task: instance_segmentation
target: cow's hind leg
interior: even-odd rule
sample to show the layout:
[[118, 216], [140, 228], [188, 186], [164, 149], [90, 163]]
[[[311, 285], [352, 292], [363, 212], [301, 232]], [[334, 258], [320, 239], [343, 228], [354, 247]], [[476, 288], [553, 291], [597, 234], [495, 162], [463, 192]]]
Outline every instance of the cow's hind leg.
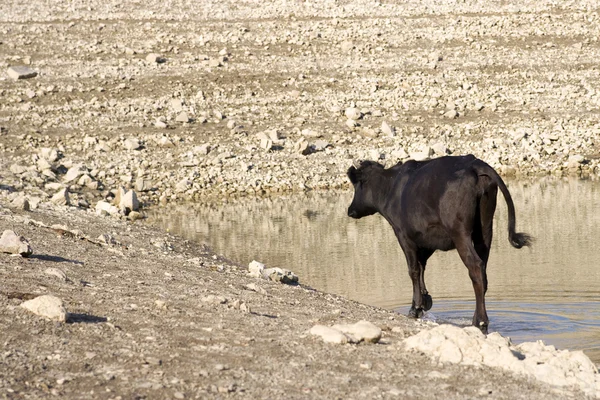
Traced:
[[485, 264], [475, 249], [471, 236], [465, 233], [458, 236], [454, 241], [457, 250], [462, 260], [468, 269], [469, 273], [475, 293], [476, 307], [473, 319], [473, 325], [481, 329], [482, 333], [487, 333], [489, 322], [485, 305], [485, 288], [486, 284], [485, 273]]
[[493, 233], [493, 219], [496, 207], [497, 187], [493, 186], [488, 189], [479, 200], [477, 216], [477, 220], [475, 222], [472, 238], [475, 249], [477, 253], [483, 262], [483, 270], [484, 292], [487, 292], [488, 285], [487, 276], [487, 268]]

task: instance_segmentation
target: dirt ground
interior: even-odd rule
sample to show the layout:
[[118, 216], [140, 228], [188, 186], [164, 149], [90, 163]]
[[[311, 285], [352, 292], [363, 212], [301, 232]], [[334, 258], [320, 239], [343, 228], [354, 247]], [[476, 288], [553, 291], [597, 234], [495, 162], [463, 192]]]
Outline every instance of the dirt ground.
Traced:
[[[0, 358], [0, 397], [12, 399], [35, 399], [48, 397], [109, 399], [204, 398], [444, 398], [545, 399], [584, 398], [577, 390], [551, 388], [534, 380], [499, 369], [436, 364], [424, 355], [404, 350], [401, 340], [423, 328], [420, 323], [390, 311], [371, 307], [301, 285], [292, 286], [249, 277], [246, 266], [235, 265], [214, 255], [206, 248], [159, 231], [138, 222], [133, 223], [97, 217], [76, 209], [59, 210], [43, 209], [25, 213], [2, 209], [0, 230], [11, 229], [28, 238], [35, 253], [29, 258], [0, 254], [0, 330], [2, 334]], [[307, 331], [316, 324], [354, 323], [366, 319], [384, 330], [379, 344], [327, 344]], [[67, 323], [50, 322], [19, 307], [24, 300], [43, 294], [52, 294], [62, 299], [70, 315]], [[111, 245], [98, 245], [94, 240], [105, 233], [115, 239]], [[56, 267], [67, 275], [66, 281], [44, 271]], [[64, 233], [79, 230], [79, 237]], [[62, 228], [49, 228], [54, 224], [63, 224]]]
[[[253, 398], [546, 399], [585, 398], [577, 389], [553, 387], [501, 369], [434, 363], [424, 354], [405, 350], [401, 340], [428, 327], [387, 310], [371, 307], [300, 285], [291, 286], [250, 277], [246, 267], [219, 257], [203, 246], [163, 232], [140, 220], [130, 221], [118, 211], [96, 213], [98, 201], [113, 199], [120, 186], [137, 191], [143, 209], [181, 199], [219, 204], [227, 196], [262, 196], [294, 191], [349, 189], [345, 171], [354, 160], [368, 158], [389, 162], [408, 158], [473, 153], [507, 175], [579, 175], [595, 178], [599, 175], [600, 105], [598, 6], [593, 1], [554, 2], [408, 1], [200, 1], [27, 1], [0, 1], [0, 231], [10, 229], [29, 240], [34, 252], [29, 258], [0, 253], [0, 399], [66, 398], [71, 399]], [[379, 344], [328, 344], [307, 332], [316, 324], [351, 323], [367, 320], [384, 330]], [[50, 322], [19, 307], [22, 302], [45, 293], [61, 297], [70, 316], [66, 323]], [[33, 78], [15, 81], [7, 75], [11, 66], [27, 66], [39, 74]], [[29, 199], [32, 211], [26, 211], [15, 200]]]

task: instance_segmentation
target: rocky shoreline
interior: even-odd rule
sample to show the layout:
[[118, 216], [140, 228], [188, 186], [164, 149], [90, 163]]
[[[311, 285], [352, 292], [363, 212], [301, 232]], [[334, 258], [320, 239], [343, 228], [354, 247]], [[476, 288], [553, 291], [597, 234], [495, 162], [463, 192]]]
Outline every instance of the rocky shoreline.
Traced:
[[[221, 258], [204, 247], [163, 233], [138, 221], [148, 206], [178, 201], [221, 203], [234, 196], [276, 196], [282, 193], [349, 189], [345, 171], [357, 159], [374, 159], [389, 165], [403, 160], [472, 153], [489, 163], [504, 176], [530, 177], [574, 175], [595, 180], [600, 174], [600, 106], [597, 60], [600, 53], [598, 13], [592, 1], [495, 3], [416, 1], [393, 4], [384, 1], [304, 2], [269, 1], [256, 8], [251, 2], [207, 1], [197, 8], [180, 1], [133, 3], [111, 1], [70, 4], [53, 0], [0, 3], [0, 227], [32, 242], [28, 257], [0, 255], [2, 332], [7, 332], [0, 357], [0, 394], [4, 398], [38, 398], [60, 394], [71, 398], [168, 397], [341, 397], [422, 398], [427, 397], [560, 398], [598, 395], [597, 368], [578, 354], [537, 346], [519, 350], [497, 338], [490, 342], [462, 332], [452, 336], [394, 314], [306, 288], [253, 280], [244, 267]], [[503, 355], [516, 352], [549, 367], [518, 376], [463, 351], [465, 341], [480, 348], [492, 346]], [[332, 347], [308, 333], [317, 325], [322, 333], [336, 325], [351, 327], [363, 319], [383, 332], [379, 344], [354, 343], [343, 331], [336, 336], [345, 344]], [[72, 319], [55, 323], [28, 313], [18, 305], [48, 293], [62, 300]], [[429, 337], [409, 351], [405, 339], [422, 334]], [[566, 371], [553, 369], [558, 358], [567, 356]]]

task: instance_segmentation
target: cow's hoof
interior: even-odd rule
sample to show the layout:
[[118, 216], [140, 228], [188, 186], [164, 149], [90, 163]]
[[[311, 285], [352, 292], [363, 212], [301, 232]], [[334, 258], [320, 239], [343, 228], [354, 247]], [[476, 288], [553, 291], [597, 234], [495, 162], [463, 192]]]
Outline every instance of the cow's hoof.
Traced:
[[423, 294], [422, 297], [423, 306], [423, 310], [426, 311], [430, 310], [432, 307], [433, 302], [432, 301], [432, 297], [428, 294]]
[[408, 317], [418, 319], [416, 318], [420, 318], [423, 314], [423, 309], [421, 308], [418, 309], [413, 306], [413, 307], [409, 310]]
[[476, 326], [481, 330], [483, 334], [487, 335], [488, 331], [488, 323], [483, 321], [482, 321], [477, 325], [473, 324]]

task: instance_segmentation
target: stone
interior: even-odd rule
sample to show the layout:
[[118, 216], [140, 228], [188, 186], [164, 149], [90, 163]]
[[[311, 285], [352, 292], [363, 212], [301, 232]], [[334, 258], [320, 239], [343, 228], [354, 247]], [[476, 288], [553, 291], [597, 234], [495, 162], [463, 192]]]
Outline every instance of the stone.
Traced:
[[192, 182], [185, 178], [184, 178], [176, 184], [175, 188], [175, 192], [178, 193], [182, 193], [186, 191], [192, 186]]
[[190, 121], [190, 118], [187, 112], [183, 111], [179, 113], [175, 119], [177, 121], [175, 122], [186, 123]]
[[375, 325], [368, 321], [362, 320], [354, 324], [334, 325], [332, 328], [340, 331], [353, 339], [350, 341], [357, 343], [365, 341], [365, 342], [376, 343], [381, 339], [382, 333], [381, 329]]
[[431, 146], [431, 151], [437, 156], [444, 156], [448, 154], [449, 153], [447, 148], [443, 143], [439, 142], [436, 143]]
[[168, 127], [168, 125], [163, 121], [159, 119], [158, 119], [154, 122], [154, 126], [158, 128], [164, 129]]
[[443, 117], [451, 119], [455, 119], [456, 118], [460, 115], [459, 114], [456, 110], [452, 109], [447, 111], [443, 114]]
[[42, 148], [39, 153], [40, 156], [44, 159], [51, 163], [57, 161], [59, 158], [59, 153], [57, 149], [53, 148]]
[[48, 160], [44, 158], [40, 158], [36, 161], [36, 165], [39, 171], [42, 171], [50, 169], [52, 166]]
[[301, 138], [295, 143], [294, 144], [294, 151], [303, 155], [307, 155], [311, 153], [312, 152], [312, 148], [307, 140], [303, 138]]
[[326, 140], [318, 139], [320, 140], [316, 140], [314, 144], [314, 149], [317, 151], [321, 151], [325, 150], [328, 146], [330, 146], [329, 142], [326, 141]]
[[57, 268], [50, 267], [45, 270], [44, 271], [45, 274], [51, 276], [57, 277], [59, 280], [64, 281], [68, 281], [68, 278], [65, 272]]
[[135, 180], [135, 190], [138, 192], [144, 192], [149, 191], [152, 187], [152, 182], [149, 180], [141, 177]]
[[328, 343], [341, 344], [345, 344], [349, 342], [348, 338], [345, 334], [338, 330], [333, 328], [322, 325], [314, 325], [309, 331], [310, 334], [321, 337], [324, 342]]
[[20, 210], [26, 211], [30, 211], [32, 209], [28, 200], [25, 196], [21, 194], [19, 196], [12, 200], [11, 205], [13, 207]]
[[271, 149], [273, 145], [273, 141], [267, 138], [263, 138], [262, 140], [261, 138], [260, 146], [261, 148], [267, 151]]
[[357, 108], [353, 107], [349, 107], [345, 109], [344, 115], [349, 119], [354, 121], [359, 120], [363, 116], [361, 112]]
[[132, 190], [128, 190], [125, 194], [121, 196], [119, 203], [119, 209], [126, 215], [133, 211], [138, 211], [140, 207], [139, 200], [138, 200], [136, 192]]
[[510, 339], [502, 337], [499, 333], [493, 332], [486, 336], [477, 327], [470, 327], [462, 328], [445, 324], [429, 329], [425, 329], [403, 341], [405, 349], [418, 351], [426, 354], [437, 362], [502, 368], [513, 372], [530, 376], [550, 385], [568, 387], [577, 386], [586, 393], [595, 395], [600, 392], [600, 379], [597, 368], [589, 358], [580, 351], [557, 350], [554, 346], [547, 346], [542, 341], [522, 343], [516, 346], [511, 343]]
[[265, 268], [265, 265], [255, 260], [249, 263], [249, 265], [248, 270], [250, 275], [257, 278], [262, 277], [262, 273]]
[[350, 129], [353, 129], [359, 125], [357, 121], [352, 119], [348, 119], [345, 121], [345, 125]]
[[160, 54], [154, 53], [150, 53], [145, 58], [147, 62], [152, 63], [162, 63], [166, 62], [166, 59], [161, 56]]
[[105, 201], [98, 201], [95, 206], [96, 214], [100, 215], [105, 214], [109, 215], [114, 215], [119, 213], [119, 209], [115, 206]]
[[10, 166], [10, 170], [13, 174], [18, 175], [20, 175], [26, 172], [27, 170], [27, 168], [23, 166], [17, 164], [13, 164]]
[[60, 190], [55, 194], [51, 197], [51, 202], [57, 205], [67, 206], [71, 204], [70, 203], [68, 187], [65, 187]]
[[141, 146], [140, 141], [136, 138], [129, 138], [124, 141], [124, 147], [128, 150], [136, 150], [140, 149]]
[[63, 183], [68, 183], [73, 182], [80, 178], [80, 176], [87, 172], [87, 169], [81, 164], [77, 164], [69, 168], [63, 179]]
[[37, 72], [30, 68], [26, 66], [10, 66], [7, 71], [9, 77], [14, 80], [25, 79], [29, 79], [37, 76]]
[[409, 157], [414, 160], [417, 161], [422, 161], [428, 159], [433, 154], [433, 150], [430, 148], [426, 148], [426, 149], [422, 151], [418, 151], [410, 152]]
[[31, 255], [33, 251], [28, 241], [24, 237], [17, 235], [14, 231], [10, 230], [5, 230], [0, 238], [0, 252], [14, 254], [18, 254], [23, 257], [27, 257]]
[[175, 98], [170, 100], [170, 105], [174, 112], [178, 113], [182, 111], [183, 111], [183, 105], [181, 100]]
[[283, 269], [278, 267], [272, 268], [265, 268], [262, 272], [263, 277], [272, 281], [279, 282], [286, 284], [293, 284], [297, 283], [299, 279], [297, 275], [296, 275], [291, 271]]
[[67, 322], [68, 314], [60, 298], [50, 295], [43, 295], [30, 300], [26, 301], [20, 305], [20, 306], [37, 315], [54, 321], [63, 322]]
[[390, 137], [394, 137], [396, 135], [395, 128], [394, 128], [391, 126], [385, 121], [383, 121], [381, 126], [381, 130], [383, 134]]

